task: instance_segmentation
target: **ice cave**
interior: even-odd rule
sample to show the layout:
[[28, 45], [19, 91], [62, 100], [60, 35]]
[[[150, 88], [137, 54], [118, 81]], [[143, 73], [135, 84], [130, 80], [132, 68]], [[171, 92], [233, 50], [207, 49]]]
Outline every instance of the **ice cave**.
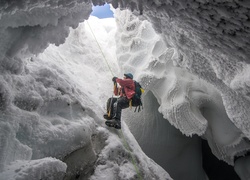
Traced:
[[[250, 53], [250, 1], [246, 0], [122, 0], [38, 0], [34, 1], [16, 0], [1, 0], [0, 6], [0, 180], [250, 180], [250, 67], [249, 63]], [[114, 76], [122, 77], [125, 72], [130, 72], [146, 91], [142, 94], [143, 110], [135, 113], [133, 107], [122, 110], [122, 130], [105, 126], [103, 115], [106, 110], [107, 99], [113, 95], [113, 84], [111, 80]], [[114, 17], [101, 19], [91, 15], [93, 6], [102, 6], [109, 3]]]

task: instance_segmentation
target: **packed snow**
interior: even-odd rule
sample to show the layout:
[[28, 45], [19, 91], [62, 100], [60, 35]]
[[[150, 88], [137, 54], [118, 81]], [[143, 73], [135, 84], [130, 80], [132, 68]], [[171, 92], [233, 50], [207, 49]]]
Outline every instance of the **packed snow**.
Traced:
[[[173, 1], [108, 1], [116, 8], [114, 18], [100, 19], [90, 16], [92, 5], [90, 1], [82, 0], [51, 0], [47, 1], [2, 1], [0, 9], [0, 112], [0, 180], [53, 179], [66, 179], [116, 180], [147, 179], [205, 180], [209, 179], [203, 167], [201, 139], [206, 140], [214, 156], [233, 167], [241, 180], [247, 180], [250, 175], [250, 160], [247, 155], [250, 148], [249, 97], [249, 18], [250, 5], [247, 0], [238, 0], [226, 1], [216, 0], [212, 2], [203, 0]], [[121, 131], [106, 127], [102, 116], [106, 109], [106, 100], [112, 96], [113, 85], [111, 80], [113, 76], [122, 77], [125, 72], [132, 72], [135, 79], [141, 83], [145, 90], [143, 95], [144, 109], [138, 113], [128, 109], [123, 111]], [[105, 1], [95, 0], [93, 5], [104, 5]]]

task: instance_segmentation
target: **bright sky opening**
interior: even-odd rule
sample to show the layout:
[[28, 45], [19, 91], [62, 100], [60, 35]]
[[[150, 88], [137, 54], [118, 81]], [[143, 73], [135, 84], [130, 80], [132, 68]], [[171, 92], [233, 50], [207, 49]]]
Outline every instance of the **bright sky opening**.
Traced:
[[91, 14], [93, 16], [95, 16], [99, 18], [99, 19], [108, 18], [113, 18], [114, 16], [113, 17], [113, 12], [111, 11], [110, 6], [109, 4], [105, 4], [104, 6], [92, 6], [92, 10], [93, 10]]

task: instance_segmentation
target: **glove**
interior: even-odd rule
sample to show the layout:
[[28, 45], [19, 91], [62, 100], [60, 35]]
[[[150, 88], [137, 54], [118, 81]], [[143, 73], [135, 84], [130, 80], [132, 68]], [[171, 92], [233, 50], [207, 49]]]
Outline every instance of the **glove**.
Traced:
[[117, 77], [113, 77], [112, 80], [115, 84], [116, 82]]

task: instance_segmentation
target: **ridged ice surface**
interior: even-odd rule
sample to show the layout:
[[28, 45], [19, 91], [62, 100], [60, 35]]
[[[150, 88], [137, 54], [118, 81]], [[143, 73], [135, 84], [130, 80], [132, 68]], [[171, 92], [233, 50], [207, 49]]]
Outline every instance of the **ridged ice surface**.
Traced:
[[[129, 29], [125, 29], [126, 25], [120, 27], [117, 42], [120, 42], [118, 46], [118, 59], [123, 71], [129, 71], [135, 74], [136, 78], [140, 80], [147, 91], [152, 91], [160, 104], [159, 111], [167, 120], [184, 134], [188, 136], [192, 136], [196, 134], [207, 139], [213, 152], [218, 158], [223, 160], [230, 164], [233, 164], [234, 157], [245, 153], [250, 147], [250, 143], [246, 140], [249, 135], [248, 120], [248, 101], [247, 97], [228, 87], [222, 80], [218, 79], [210, 64], [209, 60], [210, 56], [204, 52], [199, 53], [193, 52], [193, 48], [187, 49], [187, 54], [181, 55], [182, 51], [175, 46], [167, 38], [166, 42], [173, 45], [166, 45], [158, 35], [151, 31], [151, 27], [147, 21], [135, 22], [140, 20], [125, 11], [121, 13], [123, 18], [117, 18], [121, 26], [127, 22], [128, 25], [133, 24], [133, 32]], [[132, 38], [129, 43], [122, 35], [124, 30], [124, 35], [128, 32]], [[170, 38], [175, 35], [170, 31], [163, 36]], [[147, 31], [149, 39], [142, 35]], [[127, 53], [126, 59], [122, 56]], [[191, 41], [187, 37], [185, 41]], [[137, 53], [142, 54], [139, 58]], [[133, 68], [139, 64], [137, 69]], [[136, 129], [140, 127], [131, 126]], [[139, 43], [143, 41], [143, 46]], [[230, 78], [229, 75], [224, 78]], [[191, 53], [192, 57], [188, 58]], [[186, 44], [182, 44], [183, 48]]]

